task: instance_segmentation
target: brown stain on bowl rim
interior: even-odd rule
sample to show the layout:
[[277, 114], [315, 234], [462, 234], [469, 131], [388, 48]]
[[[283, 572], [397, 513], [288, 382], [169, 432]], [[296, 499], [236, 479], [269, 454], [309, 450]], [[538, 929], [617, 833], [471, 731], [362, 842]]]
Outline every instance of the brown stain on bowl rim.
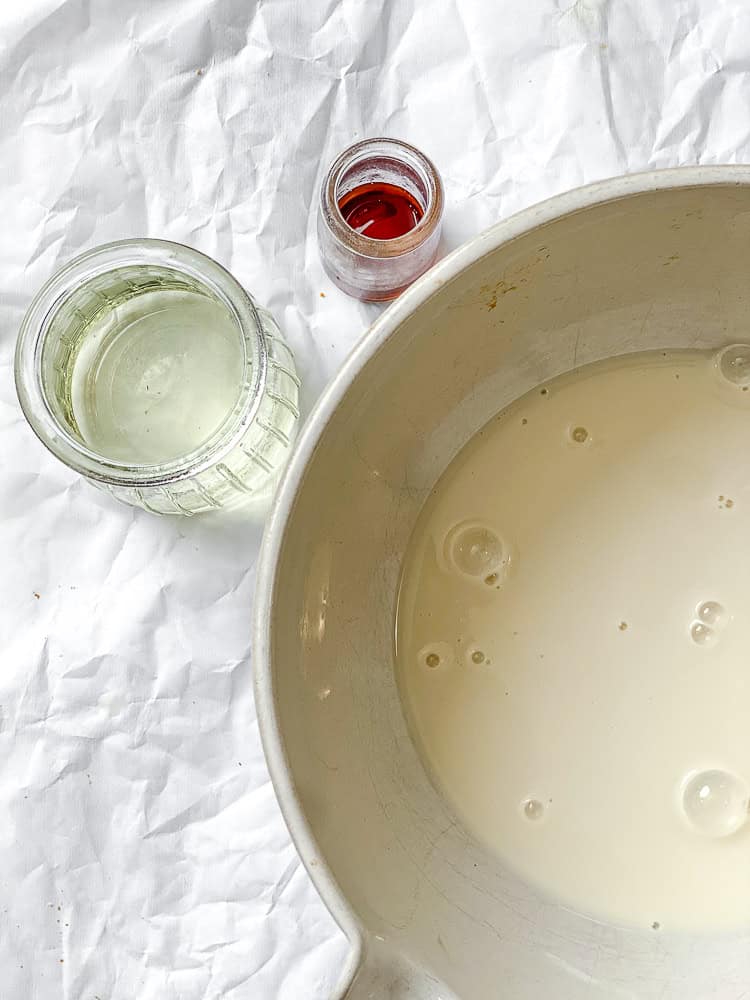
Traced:
[[487, 284], [480, 286], [480, 293], [488, 311], [492, 311], [497, 307], [499, 299], [512, 292], [517, 291], [531, 280], [532, 272], [540, 265], [546, 262], [552, 256], [548, 246], [541, 245], [531, 257], [519, 264], [514, 268], [510, 277], [501, 279], [493, 284]]

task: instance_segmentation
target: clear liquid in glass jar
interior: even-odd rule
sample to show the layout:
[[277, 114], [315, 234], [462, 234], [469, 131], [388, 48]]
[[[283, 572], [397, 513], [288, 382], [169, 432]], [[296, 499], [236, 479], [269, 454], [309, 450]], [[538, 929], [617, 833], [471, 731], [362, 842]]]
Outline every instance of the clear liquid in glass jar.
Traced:
[[24, 412], [40, 438], [59, 458], [120, 499], [158, 513], [192, 513], [233, 506], [267, 491], [286, 459], [298, 420], [298, 381], [291, 352], [273, 321], [219, 264], [188, 248], [160, 241], [142, 240], [109, 245], [82, 255], [48, 281], [30, 307], [20, 334], [17, 356], [17, 384]]

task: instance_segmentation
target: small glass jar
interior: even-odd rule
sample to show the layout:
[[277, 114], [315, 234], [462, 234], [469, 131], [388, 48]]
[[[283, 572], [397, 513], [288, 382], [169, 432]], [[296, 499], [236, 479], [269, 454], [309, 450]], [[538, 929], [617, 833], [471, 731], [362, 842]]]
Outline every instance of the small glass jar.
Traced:
[[292, 444], [299, 415], [297, 378], [293, 357], [273, 318], [214, 260], [186, 246], [159, 240], [135, 239], [104, 245], [79, 256], [56, 273], [35, 296], [22, 323], [16, 351], [16, 385], [23, 412], [38, 437], [61, 461], [119, 500], [159, 514], [192, 514], [234, 506], [267, 496]]
[[[328, 275], [347, 294], [367, 301], [382, 301], [394, 298], [430, 267], [437, 257], [444, 202], [442, 183], [436, 168], [424, 154], [405, 142], [384, 138], [363, 140], [345, 150], [332, 165], [322, 185], [318, 218], [318, 239], [322, 261]], [[366, 186], [380, 184], [402, 190], [419, 208], [422, 216], [412, 229], [394, 238], [374, 239], [358, 231], [347, 223], [340, 207], [347, 194]]]

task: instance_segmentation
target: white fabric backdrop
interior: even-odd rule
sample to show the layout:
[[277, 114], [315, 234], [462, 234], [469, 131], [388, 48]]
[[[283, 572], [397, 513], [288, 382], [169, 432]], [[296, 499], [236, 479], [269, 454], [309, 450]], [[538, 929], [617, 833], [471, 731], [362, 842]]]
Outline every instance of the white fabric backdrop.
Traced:
[[357, 138], [380, 134], [406, 138], [435, 158], [446, 185], [445, 248], [450, 248], [516, 210], [562, 190], [621, 172], [688, 163], [747, 162], [750, 156], [750, 7], [738, 0], [340, 0], [5, 0], [0, 9], [0, 633], [3, 655], [0, 677], [0, 992], [4, 1000], [324, 1000], [337, 979], [347, 946], [312, 888], [283, 826], [263, 760], [252, 701], [249, 623], [260, 531], [256, 525], [161, 519], [116, 506], [48, 456], [22, 421], [12, 383], [12, 352], [19, 321], [32, 293], [58, 265], [80, 250], [113, 239], [146, 234], [186, 242], [218, 258], [276, 315], [297, 353], [306, 410], [378, 310], [342, 297], [325, 277], [318, 261], [312, 210], [324, 169], [335, 154]]

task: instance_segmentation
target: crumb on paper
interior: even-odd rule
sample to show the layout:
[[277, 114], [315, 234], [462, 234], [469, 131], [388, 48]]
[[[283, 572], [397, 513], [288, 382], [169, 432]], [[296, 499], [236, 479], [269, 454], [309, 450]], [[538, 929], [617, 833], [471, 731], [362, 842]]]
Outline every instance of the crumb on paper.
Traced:
[[40, 598], [40, 593], [39, 593], [35, 591], [33, 593], [34, 599], [35, 597], [38, 601]]

